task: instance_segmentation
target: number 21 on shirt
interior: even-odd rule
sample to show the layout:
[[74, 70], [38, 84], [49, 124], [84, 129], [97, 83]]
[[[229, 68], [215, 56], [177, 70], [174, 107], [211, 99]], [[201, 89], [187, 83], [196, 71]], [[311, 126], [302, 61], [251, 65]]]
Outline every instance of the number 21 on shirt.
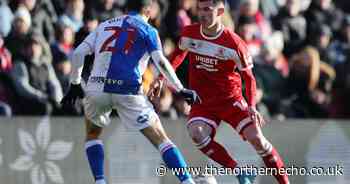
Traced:
[[[116, 26], [112, 26], [108, 27], [105, 27], [104, 31], [109, 31], [114, 33], [104, 41], [100, 50], [100, 54], [102, 52], [110, 52], [114, 53], [118, 51], [121, 51], [125, 53], [125, 54], [129, 54], [128, 53], [135, 41], [136, 35], [136, 30], [132, 28], [128, 28], [124, 29], [120, 27]], [[123, 47], [119, 46], [121, 45], [115, 44], [114, 46], [110, 46], [113, 41], [117, 42], [119, 37], [123, 32], [126, 32], [127, 34], [127, 40]]]

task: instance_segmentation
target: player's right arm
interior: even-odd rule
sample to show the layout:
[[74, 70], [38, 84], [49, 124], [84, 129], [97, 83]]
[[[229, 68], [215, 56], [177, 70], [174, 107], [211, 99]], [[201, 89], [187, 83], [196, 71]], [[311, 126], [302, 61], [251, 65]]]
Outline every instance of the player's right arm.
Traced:
[[168, 60], [164, 55], [162, 51], [162, 48], [160, 40], [158, 33], [154, 29], [148, 36], [147, 41], [149, 52], [156, 67], [160, 72], [170, 83], [179, 94], [182, 95], [189, 104], [197, 103], [201, 103], [201, 101], [199, 97], [195, 91], [187, 89], [185, 89], [180, 81], [176, 75], [176, 74], [172, 66]]

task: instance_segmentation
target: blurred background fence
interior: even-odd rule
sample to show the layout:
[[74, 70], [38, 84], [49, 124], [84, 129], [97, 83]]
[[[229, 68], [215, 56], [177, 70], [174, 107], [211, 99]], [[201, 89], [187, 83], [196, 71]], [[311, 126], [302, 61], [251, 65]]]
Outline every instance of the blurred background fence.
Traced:
[[[92, 178], [85, 159], [84, 146], [85, 127], [81, 118], [22, 118], [0, 118], [0, 183], [13, 184], [52, 184], [56, 183], [75, 184], [81, 184], [92, 183]], [[343, 168], [343, 176], [291, 176], [291, 184], [346, 184], [350, 179], [350, 121], [316, 120], [289, 120], [281, 122], [275, 121], [268, 124], [263, 130], [265, 134], [278, 149], [286, 162], [286, 166], [309, 167], [334, 167], [338, 165]], [[105, 130], [103, 138], [106, 146], [106, 171], [111, 184], [121, 183], [126, 184], [176, 184], [177, 182], [174, 176], [157, 177], [156, 169], [162, 163], [158, 152], [152, 145], [138, 133], [127, 129], [120, 123], [118, 119], [114, 119], [112, 124]], [[204, 166], [208, 162], [193, 146], [184, 127], [185, 119], [175, 121], [163, 118], [165, 129], [184, 154], [191, 166]], [[217, 135], [217, 139], [229, 148], [231, 154], [243, 164], [253, 164], [257, 166], [262, 166], [262, 162], [252, 148], [242, 141], [232, 129], [226, 125], [222, 124]], [[220, 184], [234, 183], [235, 179], [231, 176], [216, 176]], [[272, 177], [262, 176], [258, 178], [258, 184], [274, 183]]]

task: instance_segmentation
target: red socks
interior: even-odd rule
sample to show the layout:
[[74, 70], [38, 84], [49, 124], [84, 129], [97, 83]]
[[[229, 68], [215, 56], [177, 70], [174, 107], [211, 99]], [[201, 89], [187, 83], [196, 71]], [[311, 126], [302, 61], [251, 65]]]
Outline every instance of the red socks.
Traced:
[[[221, 165], [227, 168], [234, 168], [237, 166], [237, 162], [232, 158], [222, 145], [221, 145], [215, 141], [210, 139], [210, 140], [205, 141], [204, 143], [197, 146], [203, 153]], [[205, 144], [206, 142], [206, 146]]]
[[[260, 154], [267, 168], [275, 168], [280, 169], [284, 167], [284, 165], [283, 161], [275, 148], [271, 146], [272, 148], [270, 153], [266, 153], [267, 152], [266, 150], [265, 154]], [[289, 184], [289, 180], [287, 174], [281, 175], [280, 176], [277, 172], [274, 176], [278, 182], [280, 184]]]
[[[200, 150], [202, 152], [213, 160], [215, 161], [226, 168], [233, 168], [233, 169], [237, 166], [237, 162], [232, 158], [222, 145], [221, 145], [217, 142], [213, 140], [210, 137], [205, 140], [204, 140], [202, 144], [197, 145], [197, 146]], [[261, 156], [267, 168], [275, 168], [280, 169], [284, 167], [284, 165], [283, 161], [278, 153], [275, 148], [270, 145], [268, 150], [262, 152], [258, 152]], [[279, 183], [280, 184], [289, 184], [289, 180], [287, 174], [281, 175], [280, 176], [277, 172], [274, 176]]]

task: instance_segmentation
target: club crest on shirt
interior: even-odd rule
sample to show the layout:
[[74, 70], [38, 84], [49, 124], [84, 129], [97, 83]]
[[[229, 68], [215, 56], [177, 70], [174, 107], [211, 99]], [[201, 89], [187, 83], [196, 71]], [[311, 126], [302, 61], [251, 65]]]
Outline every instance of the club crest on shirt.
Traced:
[[199, 44], [194, 41], [191, 41], [189, 44], [189, 48], [194, 49], [198, 49], [199, 48]]

